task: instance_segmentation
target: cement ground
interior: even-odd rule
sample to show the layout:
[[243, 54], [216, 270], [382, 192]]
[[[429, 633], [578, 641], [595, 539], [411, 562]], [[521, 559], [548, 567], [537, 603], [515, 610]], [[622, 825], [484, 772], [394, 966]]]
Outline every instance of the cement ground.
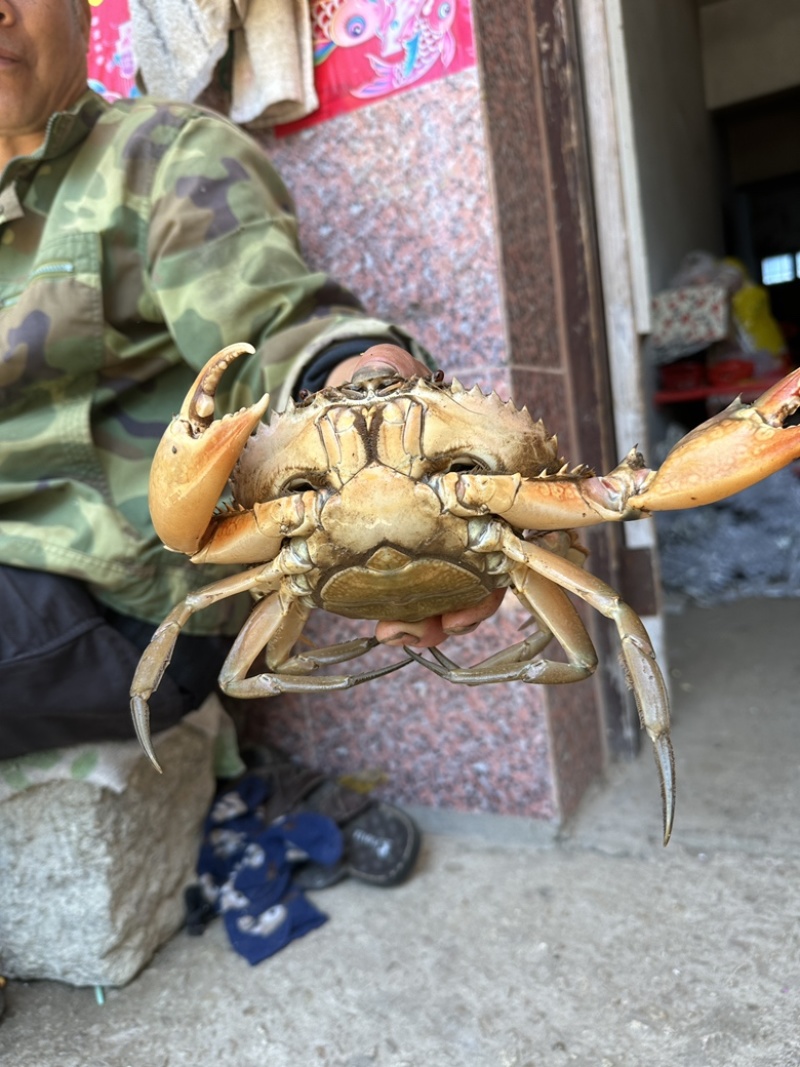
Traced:
[[490, 817], [452, 818], [417, 813], [429, 829], [418, 872], [403, 888], [380, 891], [350, 881], [315, 896], [331, 922], [254, 969], [232, 953], [219, 923], [199, 939], [178, 934], [129, 987], [108, 991], [101, 1007], [92, 991], [50, 983], [9, 983], [7, 1016], [0, 1027], [1, 1067], [506, 1067], [800, 1067], [800, 660], [797, 654], [800, 600], [756, 601], [685, 611], [668, 619], [679, 793], [675, 834], [667, 850], [659, 844], [660, 805], [655, 768], [648, 751], [635, 763], [614, 766], [571, 825], [557, 835], [542, 825]]

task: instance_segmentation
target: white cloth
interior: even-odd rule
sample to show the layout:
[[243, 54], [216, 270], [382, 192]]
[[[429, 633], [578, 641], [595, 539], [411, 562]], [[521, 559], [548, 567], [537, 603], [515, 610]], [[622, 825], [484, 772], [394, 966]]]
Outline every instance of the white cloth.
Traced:
[[186, 102], [194, 101], [210, 82], [216, 65], [227, 49], [230, 24], [230, 0], [129, 0], [134, 54], [148, 94]]
[[236, 123], [269, 126], [301, 118], [319, 108], [314, 82], [312, 31], [308, 0], [129, 0], [134, 50], [142, 80], [149, 94], [186, 102], [194, 101], [210, 85], [217, 64], [227, 51], [232, 34], [233, 68], [229, 117]]
[[[36, 753], [13, 760], [0, 761], [0, 802], [30, 787], [57, 780], [69, 780], [85, 782], [108, 788], [117, 794], [123, 792], [134, 768], [145, 756], [137, 740], [75, 745]], [[216, 694], [211, 694], [198, 709], [184, 716], [180, 723], [155, 737], [163, 737], [175, 730], [190, 728], [198, 730], [229, 745], [228, 750], [216, 753], [224, 763], [227, 774], [240, 773], [243, 769], [237, 750], [232, 756], [230, 745], [236, 746], [233, 724]], [[231, 770], [231, 761], [237, 766]]]

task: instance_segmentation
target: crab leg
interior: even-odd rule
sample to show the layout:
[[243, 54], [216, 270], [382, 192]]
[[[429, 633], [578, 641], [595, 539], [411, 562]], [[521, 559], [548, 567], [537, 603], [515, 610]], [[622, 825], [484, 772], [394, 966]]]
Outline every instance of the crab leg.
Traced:
[[293, 675], [286, 673], [263, 673], [247, 678], [230, 678], [223, 687], [226, 694], [239, 698], [264, 698], [288, 693], [329, 692], [343, 690], [383, 677], [398, 670], [412, 661], [410, 654], [407, 658], [357, 675], [327, 675], [323, 676]]
[[[280, 594], [274, 593], [256, 605], [241, 630], [224, 664], [219, 678], [221, 687], [228, 695], [239, 698], [267, 697], [292, 692], [329, 691], [346, 689], [393, 672], [410, 662], [409, 658], [354, 676], [329, 676], [309, 677], [307, 672], [323, 665], [355, 658], [376, 645], [375, 638], [357, 639], [287, 660], [287, 656], [299, 636], [308, 613], [304, 606], [283, 603]], [[273, 671], [246, 677], [256, 658], [266, 645], [269, 664]], [[276, 647], [275, 640], [282, 624], [285, 628]], [[299, 664], [299, 674], [290, 673], [294, 664]]]
[[[543, 632], [469, 668], [458, 667], [436, 650], [431, 650], [440, 667], [408, 648], [404, 649], [414, 659], [447, 680], [469, 685], [516, 681], [545, 684], [564, 684], [585, 679], [593, 673], [597, 665], [597, 657], [590, 638], [576, 610], [562, 589], [552, 581], [533, 570], [523, 562], [512, 568], [513, 586], [524, 606], [533, 613], [543, 628]], [[554, 636], [567, 654], [568, 663], [534, 658]]]
[[[484, 681], [503, 680], [514, 680], [516, 679], [488, 677], [489, 673], [499, 668], [507, 668], [512, 665], [517, 665], [531, 660], [542, 652], [553, 639], [553, 633], [539, 617], [537, 621], [539, 629], [529, 637], [480, 661], [467, 669], [463, 668], [448, 657], [437, 647], [430, 648], [429, 652], [446, 671], [457, 671], [466, 674], [481, 672]], [[450, 677], [436, 670], [431, 664], [425, 663], [436, 673], [443, 677]], [[475, 684], [481, 684], [479, 679]]]
[[214, 421], [214, 400], [222, 374], [240, 354], [256, 352], [250, 344], [234, 344], [220, 351], [203, 368], [186, 397], [178, 415], [173, 419], [162, 438], [153, 461], [150, 480], [149, 505], [156, 532], [169, 549], [191, 554], [199, 549], [220, 496], [246, 441], [265, 413], [270, 398], [266, 395], [256, 404]]
[[503, 523], [476, 520], [470, 544], [474, 549], [489, 553], [501, 550], [506, 558], [522, 566], [511, 569], [514, 586], [521, 600], [561, 643], [568, 655], [569, 664], [551, 664], [563, 672], [559, 675], [547, 661], [535, 661], [517, 666], [496, 664], [483, 671], [480, 667], [454, 670], [432, 663], [406, 648], [414, 659], [448, 680], [473, 684], [489, 681], [518, 680], [549, 683], [570, 681], [590, 674], [596, 663], [594, 650], [579, 617], [563, 591], [567, 590], [582, 599], [615, 623], [621, 640], [623, 656], [639, 712], [640, 719], [652, 742], [661, 783], [664, 845], [668, 843], [672, 831], [675, 805], [675, 780], [674, 761], [669, 732], [669, 702], [665, 685], [648, 635], [640, 619], [609, 585], [583, 570], [579, 564], [549, 549], [520, 539]]
[[466, 518], [483, 514], [492, 514], [504, 519], [519, 530], [557, 531], [599, 524], [603, 522], [644, 517], [642, 512], [627, 506], [628, 499], [640, 489], [649, 473], [639, 453], [633, 450], [619, 466], [604, 478], [588, 476], [584, 473], [548, 475], [527, 479], [518, 474], [461, 474], [449, 473], [440, 477], [437, 484], [437, 491], [446, 509], [452, 514]]
[[192, 615], [227, 597], [256, 589], [267, 592], [280, 582], [282, 574], [271, 566], [256, 568], [224, 579], [189, 594], [165, 619], [154, 633], [138, 664], [131, 687], [131, 710], [137, 738], [156, 769], [161, 773], [161, 768], [154, 753], [150, 736], [148, 699], [157, 688], [170, 661], [178, 636]]
[[374, 637], [357, 638], [347, 641], [323, 647], [313, 647], [308, 651], [299, 654], [280, 664], [280, 671], [285, 674], [309, 674], [323, 667], [349, 661], [367, 653], [379, 644], [378, 639]]
[[673, 825], [675, 801], [675, 783], [674, 760], [669, 733], [669, 702], [665, 684], [648, 635], [640, 619], [610, 586], [569, 561], [537, 545], [522, 541], [507, 528], [500, 527], [498, 531], [503, 550], [508, 557], [523, 563], [579, 597], [615, 623], [621, 640], [623, 656], [639, 712], [640, 719], [652, 742], [661, 780], [664, 844], [668, 843]]
[[437, 490], [446, 509], [456, 516], [468, 517], [490, 513], [502, 518], [517, 529], [553, 530], [578, 528], [603, 522], [645, 518], [653, 511], [688, 508], [713, 503], [763, 480], [800, 456], [800, 426], [784, 426], [786, 419], [800, 407], [800, 368], [769, 389], [750, 405], [738, 401], [686, 435], [670, 452], [659, 470], [648, 470], [640, 453], [633, 448], [618, 466], [606, 476], [592, 476], [580, 469], [524, 479], [520, 474], [482, 475], [449, 473], [438, 478]]
[[241, 629], [224, 663], [219, 676], [219, 682], [222, 689], [232, 695], [229, 685], [244, 677], [261, 652], [266, 648], [268, 665], [272, 670], [286, 660], [299, 637], [310, 613], [310, 609], [296, 599], [288, 599], [276, 589], [256, 604]]
[[237, 511], [231, 510], [212, 516], [202, 548], [190, 557], [195, 564], [216, 563], [240, 563], [251, 564], [256, 560], [274, 559], [286, 537], [302, 537], [314, 531], [317, 520], [317, 494], [312, 490], [253, 505], [252, 509]]

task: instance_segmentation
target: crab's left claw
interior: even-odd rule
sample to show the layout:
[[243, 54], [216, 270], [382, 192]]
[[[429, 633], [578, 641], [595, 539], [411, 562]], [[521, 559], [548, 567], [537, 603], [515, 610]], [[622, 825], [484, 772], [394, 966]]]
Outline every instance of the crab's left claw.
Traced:
[[246, 441], [264, 415], [269, 401], [268, 395], [249, 407], [214, 421], [214, 404], [216, 392], [223, 373], [240, 354], [256, 352], [252, 345], [241, 343], [228, 346], [211, 358], [197, 377], [180, 410], [167, 429], [156, 452], [151, 471], [149, 491], [150, 512], [158, 536], [172, 550], [193, 554], [201, 548], [217, 503]]
[[657, 471], [648, 472], [637, 493], [629, 497], [627, 502], [630, 507], [650, 511], [681, 509], [712, 503], [734, 494], [768, 477], [800, 456], [800, 426], [784, 426], [785, 420], [800, 407], [800, 368], [788, 375], [749, 405], [737, 400], [726, 409], [693, 430], [678, 442]]

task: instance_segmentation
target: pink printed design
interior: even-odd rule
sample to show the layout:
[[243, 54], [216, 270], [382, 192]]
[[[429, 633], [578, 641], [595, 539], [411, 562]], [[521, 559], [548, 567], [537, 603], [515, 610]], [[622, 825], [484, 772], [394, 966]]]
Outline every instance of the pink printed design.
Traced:
[[92, 0], [92, 19], [88, 57], [88, 82], [90, 87], [110, 101], [140, 95], [134, 81], [137, 67], [133, 48], [132, 29], [127, 0]]
[[278, 129], [278, 133], [287, 133], [319, 122], [367, 103], [475, 65], [475, 49], [469, 0], [312, 0], [311, 7], [316, 72], [315, 83], [321, 107], [307, 118]]

